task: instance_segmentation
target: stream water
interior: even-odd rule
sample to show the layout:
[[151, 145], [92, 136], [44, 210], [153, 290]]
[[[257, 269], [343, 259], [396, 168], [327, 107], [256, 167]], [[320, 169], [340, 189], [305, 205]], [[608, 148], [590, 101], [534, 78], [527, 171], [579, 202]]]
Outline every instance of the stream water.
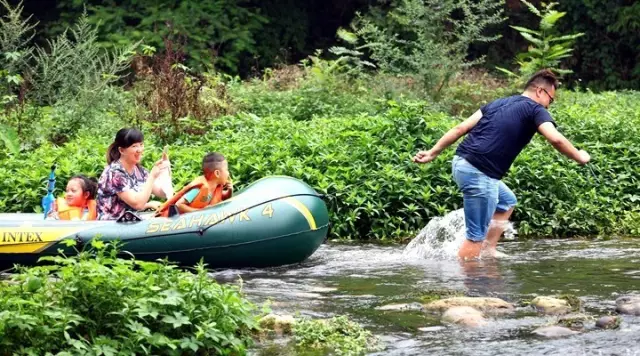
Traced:
[[[509, 256], [500, 260], [486, 259], [461, 265], [454, 256], [463, 238], [462, 212], [458, 211], [431, 222], [411, 244], [404, 246], [325, 244], [303, 264], [279, 268], [255, 270], [225, 270], [213, 274], [217, 280], [231, 282], [241, 277], [244, 289], [250, 299], [259, 304], [271, 299], [271, 308], [275, 313], [304, 315], [319, 318], [345, 314], [366, 327], [383, 341], [385, 349], [372, 355], [640, 355], [640, 317], [624, 315], [619, 330], [597, 330], [591, 321], [580, 334], [554, 339], [543, 339], [530, 333], [537, 327], [554, 323], [556, 317], [539, 314], [525, 303], [538, 295], [551, 296], [569, 293], [580, 298], [584, 306], [584, 312], [595, 317], [615, 313], [615, 299], [622, 295], [640, 293], [640, 240], [626, 239], [598, 240], [541, 240], [520, 242], [516, 240], [501, 242], [499, 248]], [[442, 324], [439, 315], [418, 310], [386, 311], [375, 309], [388, 304], [417, 302], [434, 290], [477, 296], [499, 297], [518, 306], [514, 314], [491, 318], [486, 326], [472, 329]]]

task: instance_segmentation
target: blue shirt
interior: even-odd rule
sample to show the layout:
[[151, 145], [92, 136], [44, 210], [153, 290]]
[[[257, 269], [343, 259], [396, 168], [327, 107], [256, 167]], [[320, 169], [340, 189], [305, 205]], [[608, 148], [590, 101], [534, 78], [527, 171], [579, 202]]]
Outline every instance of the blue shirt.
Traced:
[[530, 141], [540, 125], [546, 122], [550, 122], [556, 125], [547, 110], [541, 105], [529, 98], [521, 95], [517, 95], [496, 100], [486, 105], [481, 108], [482, 117], [476, 125], [471, 129], [457, 149], [456, 154], [462, 157], [487, 176], [500, 180], [507, 172], [515, 159], [522, 150]]

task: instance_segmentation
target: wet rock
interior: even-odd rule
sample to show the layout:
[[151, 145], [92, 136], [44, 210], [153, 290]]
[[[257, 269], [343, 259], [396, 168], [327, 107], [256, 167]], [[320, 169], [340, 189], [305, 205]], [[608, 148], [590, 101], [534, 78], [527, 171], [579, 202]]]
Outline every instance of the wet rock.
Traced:
[[314, 293], [329, 293], [337, 291], [339, 289], [332, 287], [311, 287], [309, 290], [309, 292]]
[[496, 314], [513, 312], [515, 307], [511, 304], [499, 298], [481, 297], [453, 297], [444, 299], [433, 301], [425, 305], [425, 309], [439, 311], [446, 310], [453, 307], [465, 306], [477, 309], [489, 313]]
[[374, 308], [377, 310], [384, 311], [398, 311], [419, 310], [423, 310], [424, 308], [422, 304], [413, 302], [415, 303], [393, 304], [391, 304], [378, 307]]
[[533, 299], [531, 303], [537, 310], [546, 314], [563, 314], [567, 313], [571, 310], [571, 306], [569, 304], [566, 300], [550, 297], [541, 296]]
[[574, 335], [579, 333], [568, 328], [560, 326], [543, 326], [545, 327], [540, 327], [534, 330], [533, 334], [544, 337], [548, 338], [552, 338], [563, 337]]
[[572, 329], [583, 329], [586, 323], [592, 320], [592, 317], [588, 315], [580, 313], [574, 313], [570, 314], [564, 315], [558, 318], [558, 324]]
[[604, 329], [615, 329], [619, 328], [621, 322], [621, 318], [617, 316], [603, 316], [596, 321], [596, 327]]
[[482, 312], [478, 310], [468, 306], [455, 306], [446, 310], [442, 317], [442, 322], [460, 325], [468, 327], [477, 327], [485, 325], [487, 322]]
[[268, 314], [259, 320], [259, 326], [264, 329], [275, 332], [279, 336], [291, 334], [293, 326], [296, 322], [292, 315], [288, 315]]
[[429, 327], [424, 327], [418, 328], [419, 331], [426, 332], [432, 332], [441, 331], [446, 329], [446, 327], [442, 326], [433, 326]]
[[627, 296], [619, 297], [616, 301], [616, 311], [622, 314], [628, 314], [633, 315], [640, 316], [640, 296], [632, 295], [634, 296]]

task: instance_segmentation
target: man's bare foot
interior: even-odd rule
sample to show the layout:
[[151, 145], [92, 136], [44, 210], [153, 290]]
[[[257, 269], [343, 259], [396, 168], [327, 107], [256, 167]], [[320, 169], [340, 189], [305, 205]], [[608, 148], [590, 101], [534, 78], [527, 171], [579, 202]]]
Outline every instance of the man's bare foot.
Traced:
[[482, 257], [497, 258], [504, 258], [509, 257], [508, 255], [502, 252], [501, 252], [494, 248], [484, 248], [481, 255]]

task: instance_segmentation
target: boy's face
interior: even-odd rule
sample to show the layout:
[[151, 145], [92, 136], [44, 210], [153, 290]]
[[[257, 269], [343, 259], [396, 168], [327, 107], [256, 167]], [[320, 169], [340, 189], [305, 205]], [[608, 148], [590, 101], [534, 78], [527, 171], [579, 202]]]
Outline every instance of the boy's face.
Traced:
[[224, 161], [222, 161], [219, 168], [214, 171], [215, 174], [219, 182], [227, 182], [229, 178], [228, 163], [225, 159]]

